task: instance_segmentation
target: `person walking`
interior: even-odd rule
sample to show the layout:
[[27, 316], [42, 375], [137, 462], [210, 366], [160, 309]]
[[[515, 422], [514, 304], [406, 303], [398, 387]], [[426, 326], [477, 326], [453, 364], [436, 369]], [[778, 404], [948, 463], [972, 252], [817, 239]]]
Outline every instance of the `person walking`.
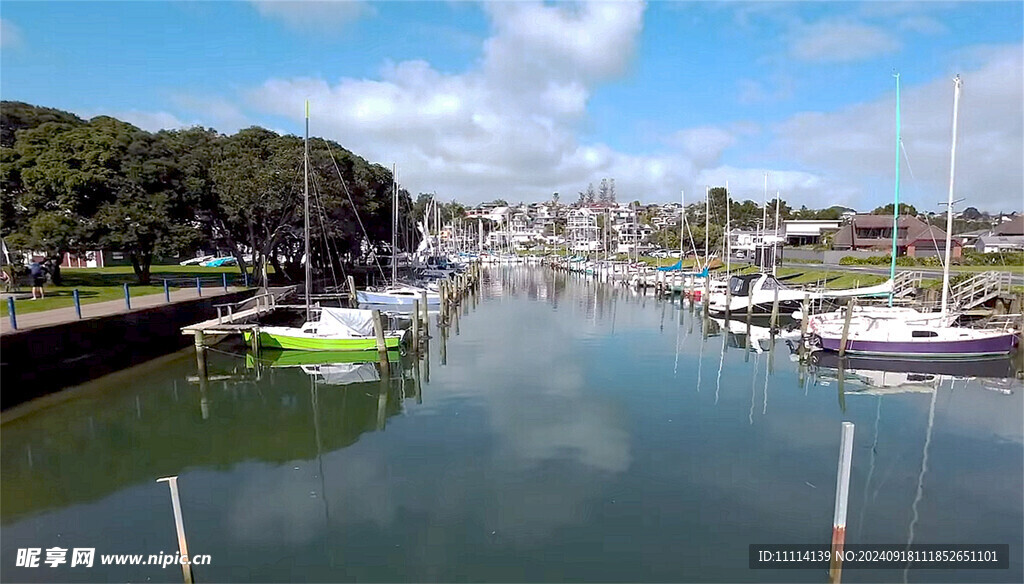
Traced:
[[42, 258], [35, 257], [29, 267], [29, 271], [32, 282], [32, 300], [44, 298], [45, 296], [44, 290], [47, 274], [47, 270], [42, 263]]

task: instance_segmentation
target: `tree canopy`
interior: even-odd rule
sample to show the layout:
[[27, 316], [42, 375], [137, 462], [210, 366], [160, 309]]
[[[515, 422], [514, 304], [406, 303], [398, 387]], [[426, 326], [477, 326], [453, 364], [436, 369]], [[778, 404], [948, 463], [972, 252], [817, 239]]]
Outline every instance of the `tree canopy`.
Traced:
[[[150, 266], [155, 256], [168, 257], [204, 249], [233, 254], [243, 269], [251, 265], [257, 278], [265, 260], [286, 276], [299, 274], [304, 245], [303, 228], [304, 140], [253, 126], [230, 136], [202, 127], [151, 133], [105, 115], [84, 121], [66, 112], [15, 102], [2, 102], [3, 142], [0, 152], [0, 234], [32, 249], [44, 251], [55, 269], [64, 254], [100, 248], [122, 251], [129, 257], [140, 282], [148, 282]], [[367, 243], [372, 248], [390, 240], [393, 191], [392, 171], [380, 165], [372, 164], [335, 143], [318, 138], [309, 139], [311, 263], [322, 271], [361, 255]], [[399, 209], [406, 243], [413, 219], [411, 199], [405, 189], [398, 189]]]

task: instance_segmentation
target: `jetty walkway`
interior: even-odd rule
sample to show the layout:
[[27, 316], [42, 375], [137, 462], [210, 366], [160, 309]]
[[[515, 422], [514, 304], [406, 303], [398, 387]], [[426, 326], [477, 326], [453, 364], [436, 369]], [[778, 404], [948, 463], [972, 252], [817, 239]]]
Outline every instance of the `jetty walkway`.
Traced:
[[[131, 311], [127, 310], [123, 299], [85, 304], [81, 305], [81, 320], [142, 310], [169, 304], [163, 293], [143, 295], [131, 298]], [[18, 332], [31, 329], [57, 325], [80, 320], [73, 306], [16, 315]], [[214, 298], [242, 291], [247, 288], [229, 286], [226, 290], [221, 287], [203, 288], [201, 297], [194, 288], [174, 290], [170, 292], [170, 303], [194, 300], [201, 298]], [[0, 321], [0, 334], [15, 332], [12, 328], [9, 317], [5, 316]]]

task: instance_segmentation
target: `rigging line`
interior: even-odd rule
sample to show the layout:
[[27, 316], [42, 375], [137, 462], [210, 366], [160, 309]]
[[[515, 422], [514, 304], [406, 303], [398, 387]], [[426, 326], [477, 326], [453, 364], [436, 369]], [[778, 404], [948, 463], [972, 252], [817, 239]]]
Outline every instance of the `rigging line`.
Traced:
[[[317, 209], [317, 218], [320, 224], [321, 232], [324, 242], [324, 250], [327, 262], [330, 268], [335, 289], [339, 287], [337, 276], [334, 264], [331, 258], [331, 249], [326, 222], [326, 211], [322, 201], [320, 185], [314, 173], [313, 177], [314, 195], [315, 202]], [[340, 260], [340, 254], [338, 259]]]
[[[372, 242], [362, 222], [349, 190], [346, 182], [343, 177], [329, 142], [323, 140], [327, 145], [329, 153], [344, 190], [352, 208], [357, 221], [368, 244]], [[375, 264], [382, 277], [386, 282], [387, 277], [380, 263], [377, 255], [375, 252], [373, 256]]]

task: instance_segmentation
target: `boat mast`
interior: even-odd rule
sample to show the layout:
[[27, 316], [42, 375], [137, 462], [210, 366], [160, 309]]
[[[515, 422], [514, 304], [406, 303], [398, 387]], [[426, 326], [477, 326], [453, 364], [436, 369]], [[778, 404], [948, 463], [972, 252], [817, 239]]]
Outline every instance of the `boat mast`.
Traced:
[[707, 269], [709, 264], [709, 227], [710, 205], [710, 187], [706, 185], [706, 198], [705, 221], [705, 244], [704, 248], [705, 252], [705, 256], [704, 269]]
[[725, 199], [726, 209], [726, 217], [724, 250], [726, 255], [726, 274], [727, 280], [730, 275], [731, 265], [731, 251], [730, 232], [729, 234], [731, 220], [729, 198], [729, 190], [728, 181], [726, 181]]
[[396, 284], [397, 280], [397, 240], [398, 218], [398, 204], [397, 181], [397, 165], [393, 162], [393, 203], [392, 226], [392, 284]]
[[685, 223], [686, 221], [686, 211], [684, 199], [684, 190], [681, 188], [680, 195], [681, 208], [680, 227], [680, 241], [679, 245], [680, 255], [680, 263], [679, 261], [680, 271], [682, 268], [682, 262], [684, 255], [683, 248]]
[[952, 138], [950, 172], [949, 188], [947, 206], [946, 238], [945, 257], [943, 274], [941, 304], [941, 314], [944, 320], [947, 315], [948, 305], [950, 271], [951, 253], [951, 235], [953, 227], [953, 218], [955, 162], [958, 122], [958, 109], [962, 83], [958, 74], [954, 80], [954, 106], [952, 128]]
[[[890, 281], [894, 283], [898, 249], [897, 245], [898, 235], [899, 205], [900, 167], [901, 124], [900, 115], [900, 94], [899, 73], [894, 74], [896, 81], [896, 134], [895, 157], [895, 186], [891, 259], [890, 270]], [[888, 298], [888, 306], [892, 307], [894, 295], [894, 288], [890, 290]]]
[[[767, 171], [764, 175], [764, 186], [762, 208], [761, 236], [760, 237], [759, 244], [764, 250], [764, 240], [766, 236], [767, 228], [767, 199], [768, 177]], [[766, 262], [762, 250], [762, 263]]]
[[308, 137], [309, 135], [309, 101], [305, 100], [305, 124], [304, 147], [304, 231], [305, 239], [304, 243], [305, 259], [305, 297], [306, 319], [309, 322], [311, 315], [310, 303], [311, 293], [311, 264], [310, 241], [310, 230], [309, 187], [309, 171], [308, 167], [309, 157]]

